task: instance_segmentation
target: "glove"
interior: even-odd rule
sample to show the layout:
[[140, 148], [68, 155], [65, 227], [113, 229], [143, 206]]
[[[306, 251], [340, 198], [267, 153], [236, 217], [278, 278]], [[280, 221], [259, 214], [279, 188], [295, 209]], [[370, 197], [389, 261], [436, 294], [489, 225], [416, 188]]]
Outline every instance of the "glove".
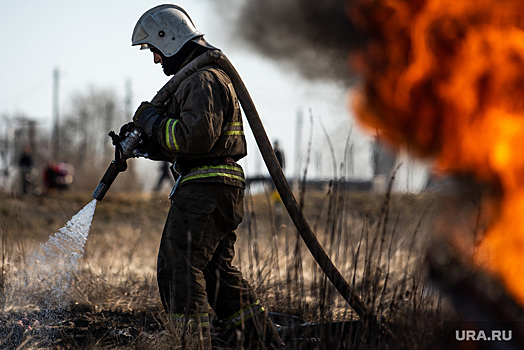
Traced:
[[150, 137], [157, 134], [160, 124], [162, 118], [158, 112], [153, 105], [148, 102], [142, 102], [135, 113], [133, 117], [133, 122], [136, 126], [140, 128]]
[[[143, 140], [138, 147], [138, 151], [142, 154], [146, 154], [149, 156], [145, 157], [152, 160], [157, 160], [168, 161], [168, 159], [162, 154], [161, 147], [155, 140], [154, 138], [148, 137], [143, 136]], [[127, 132], [132, 130], [136, 128], [135, 122], [129, 122], [121, 126], [119, 133], [120, 138], [124, 139]]]
[[158, 160], [167, 161], [166, 157], [163, 155], [162, 150], [160, 145], [152, 140], [153, 139], [148, 139], [141, 144], [138, 149], [142, 154], [147, 154], [146, 158], [152, 160]]
[[126, 132], [131, 131], [135, 128], [135, 126], [134, 122], [129, 122], [121, 126], [119, 133], [119, 136], [122, 140], [125, 136]]

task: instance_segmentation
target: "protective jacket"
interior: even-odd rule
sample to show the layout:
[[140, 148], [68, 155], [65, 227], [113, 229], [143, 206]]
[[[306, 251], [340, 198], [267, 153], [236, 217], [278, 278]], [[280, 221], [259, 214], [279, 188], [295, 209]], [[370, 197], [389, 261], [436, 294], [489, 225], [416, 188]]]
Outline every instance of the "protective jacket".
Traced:
[[235, 162], [246, 156], [247, 152], [240, 108], [237, 96], [230, 79], [224, 71], [217, 65], [210, 65], [200, 69], [183, 81], [170, 99], [166, 104], [166, 118], [162, 121], [157, 138], [164, 152], [172, 160], [176, 159], [183, 177], [180, 184], [191, 182], [217, 182], [245, 188], [245, 180], [242, 167]]

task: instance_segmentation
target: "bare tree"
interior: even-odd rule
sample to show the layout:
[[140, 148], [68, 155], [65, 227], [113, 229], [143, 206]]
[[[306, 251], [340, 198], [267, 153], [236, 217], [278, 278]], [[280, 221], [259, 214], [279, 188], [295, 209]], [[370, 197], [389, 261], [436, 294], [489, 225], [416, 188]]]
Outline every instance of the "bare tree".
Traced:
[[[114, 149], [110, 139], [107, 135], [110, 130], [118, 131], [121, 125], [131, 118], [123, 114], [124, 107], [120, 97], [110, 89], [90, 87], [85, 91], [72, 95], [70, 111], [65, 115], [60, 135], [61, 140], [63, 160], [74, 166], [76, 174], [80, 181], [75, 187], [82, 188], [88, 185], [92, 186], [93, 178], [100, 177], [114, 155]], [[89, 177], [88, 183], [79, 176]]]
[[61, 135], [63, 148], [64, 160], [72, 164], [78, 169], [82, 169], [87, 165], [92, 166], [93, 164], [100, 165], [105, 164], [111, 156], [112, 148], [110, 138], [106, 136], [110, 130], [117, 130], [125, 121], [122, 115], [116, 112], [123, 109], [115, 92], [109, 89], [103, 89], [91, 87], [85, 92], [76, 93], [72, 98], [70, 112], [65, 116]]

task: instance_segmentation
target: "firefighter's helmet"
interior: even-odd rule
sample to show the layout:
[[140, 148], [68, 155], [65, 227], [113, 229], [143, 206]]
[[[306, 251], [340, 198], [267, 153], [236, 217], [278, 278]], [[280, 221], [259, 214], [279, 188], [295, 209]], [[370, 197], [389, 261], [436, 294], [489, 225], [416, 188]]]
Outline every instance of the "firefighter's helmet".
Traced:
[[188, 14], [183, 8], [175, 5], [166, 4], [154, 7], [143, 14], [138, 21], [134, 29], [132, 36], [132, 46], [140, 45], [142, 49], [147, 49], [151, 46], [156, 47], [165, 57], [170, 57], [176, 54], [184, 44], [191, 40], [203, 46], [210, 48], [215, 48], [210, 45], [202, 38], [204, 34], [198, 31]]

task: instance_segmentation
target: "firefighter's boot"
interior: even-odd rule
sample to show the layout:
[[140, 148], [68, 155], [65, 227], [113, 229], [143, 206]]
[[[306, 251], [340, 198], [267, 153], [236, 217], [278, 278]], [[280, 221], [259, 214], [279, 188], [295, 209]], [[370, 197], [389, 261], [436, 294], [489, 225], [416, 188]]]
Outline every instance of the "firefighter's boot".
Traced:
[[[275, 326], [269, 317], [267, 311], [260, 307], [260, 312], [256, 313], [236, 313], [224, 321], [227, 331], [223, 334], [222, 339], [231, 347], [237, 349], [281, 349], [285, 348], [284, 344], [281, 339]], [[251, 308], [251, 311], [256, 310], [260, 302], [257, 301], [258, 304]]]

